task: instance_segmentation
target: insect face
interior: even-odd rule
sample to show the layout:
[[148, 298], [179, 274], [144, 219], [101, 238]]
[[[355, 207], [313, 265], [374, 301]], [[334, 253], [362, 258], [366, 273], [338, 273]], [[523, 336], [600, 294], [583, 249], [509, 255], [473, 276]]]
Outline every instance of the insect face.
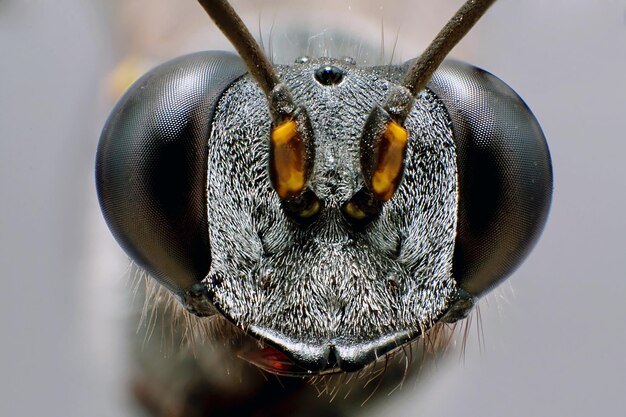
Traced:
[[[213, 122], [208, 160], [208, 218], [221, 220], [209, 224], [209, 236], [212, 246], [211, 267], [207, 280], [215, 307], [236, 323], [245, 323], [249, 331], [286, 352], [296, 363], [309, 371], [336, 367], [346, 370], [358, 369], [419, 334], [420, 329], [427, 328], [443, 314], [456, 287], [451, 272], [457, 200], [456, 157], [450, 122], [443, 104], [432, 93], [424, 93], [416, 103], [405, 125], [410, 134], [404, 178], [395, 198], [383, 207], [377, 218], [365, 227], [355, 224], [341, 209], [363, 186], [360, 164], [361, 139], [368, 112], [375, 104], [384, 101], [393, 81], [381, 77], [375, 69], [362, 69], [328, 59], [278, 69], [280, 78], [289, 86], [295, 100], [307, 110], [314, 134], [315, 155], [308, 186], [325, 205], [307, 225], [296, 224], [285, 212], [278, 197], [267, 180], [268, 142], [271, 126], [267, 103], [255, 82], [247, 76], [239, 80], [221, 97]], [[319, 81], [316, 74], [330, 66], [343, 74], [341, 83], [329, 85]]]
[[[358, 68], [351, 61], [328, 58], [300, 60], [292, 66], [266, 67], [226, 3], [219, 1], [202, 4], [225, 30], [243, 57], [221, 52], [197, 53], [166, 63], [141, 78], [118, 103], [103, 131], [97, 156], [96, 175], [101, 206], [111, 230], [128, 254], [179, 299], [188, 311], [201, 317], [219, 314], [267, 346], [248, 358], [266, 370], [287, 375], [317, 374], [357, 370], [418, 337], [439, 321], [451, 322], [464, 317], [479, 297], [513, 270], [533, 246], [546, 219], [551, 193], [551, 165], [546, 143], [538, 123], [519, 96], [497, 78], [474, 67], [456, 62], [444, 63], [431, 78], [431, 63], [420, 77], [415, 71], [424, 61], [393, 67]], [[468, 1], [469, 12], [463, 22], [479, 17]], [[442, 54], [426, 52], [429, 63]]]

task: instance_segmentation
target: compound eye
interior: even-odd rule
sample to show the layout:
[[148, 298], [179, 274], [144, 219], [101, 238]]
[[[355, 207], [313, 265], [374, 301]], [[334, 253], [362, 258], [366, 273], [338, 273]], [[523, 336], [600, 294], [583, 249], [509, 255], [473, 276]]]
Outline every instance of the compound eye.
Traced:
[[[193, 294], [202, 294], [196, 288], [198, 283], [205, 278], [210, 266], [210, 247], [206, 206], [207, 140], [218, 101], [234, 81], [247, 71], [243, 63], [236, 55], [220, 52], [204, 52], [181, 57], [157, 67], [135, 83], [118, 103], [106, 123], [99, 142], [96, 164], [96, 184], [102, 212], [113, 235], [132, 260], [171, 291], [184, 299]], [[207, 314], [197, 309], [196, 314]]]
[[453, 274], [460, 286], [475, 297], [479, 297], [496, 285], [519, 265], [535, 244], [546, 222], [552, 194], [552, 171], [550, 155], [544, 135], [534, 115], [521, 98], [506, 84], [494, 76], [478, 68], [458, 62], [446, 62], [436, 71], [429, 86], [445, 104], [452, 121], [456, 148], [459, 185], [458, 219], [453, 264]]

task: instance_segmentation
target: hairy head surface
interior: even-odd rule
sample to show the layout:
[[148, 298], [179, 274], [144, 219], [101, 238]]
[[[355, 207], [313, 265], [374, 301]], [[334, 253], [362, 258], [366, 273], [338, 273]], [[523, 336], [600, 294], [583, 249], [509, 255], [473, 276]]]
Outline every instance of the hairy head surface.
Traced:
[[[363, 186], [359, 155], [360, 140], [367, 115], [373, 106], [383, 101], [393, 81], [383, 76], [387, 69], [360, 69], [346, 62], [325, 58], [290, 67], [279, 67], [280, 78], [290, 87], [297, 103], [307, 109], [313, 129], [315, 157], [309, 186], [326, 205], [317, 220], [306, 226], [297, 225], [286, 216], [267, 179], [267, 151], [270, 123], [266, 101], [258, 87], [247, 76], [235, 83], [223, 96], [218, 106], [210, 139], [207, 194], [211, 256], [211, 268], [206, 281], [217, 309], [236, 325], [284, 348], [293, 359], [316, 363], [324, 360], [332, 349], [341, 359], [361, 363], [362, 351], [385, 352], [410, 340], [429, 327], [444, 313], [456, 285], [451, 275], [452, 251], [455, 233], [457, 194], [455, 149], [449, 119], [443, 105], [428, 91], [420, 95], [405, 125], [410, 135], [405, 174], [396, 196], [385, 205], [379, 217], [364, 228], [354, 228], [343, 217], [339, 207]], [[314, 71], [325, 65], [337, 66], [344, 74], [342, 82], [329, 87], [315, 81]]]

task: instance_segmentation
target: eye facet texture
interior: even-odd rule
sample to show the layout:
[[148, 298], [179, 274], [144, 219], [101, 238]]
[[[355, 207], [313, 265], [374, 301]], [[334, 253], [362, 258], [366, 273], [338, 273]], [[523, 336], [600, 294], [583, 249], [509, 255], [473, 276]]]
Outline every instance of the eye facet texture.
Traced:
[[161, 283], [176, 294], [180, 294], [205, 277], [210, 266], [210, 245], [207, 233], [206, 202], [207, 143], [216, 105], [224, 90], [247, 71], [238, 56], [222, 52], [201, 52], [176, 59], [159, 66], [138, 80], [120, 100], [108, 120], [100, 138], [96, 163], [96, 183], [102, 211], [112, 233], [130, 257]]
[[451, 117], [458, 158], [459, 194], [458, 221], [453, 263], [453, 274], [460, 286], [475, 296], [480, 296], [495, 286], [518, 266], [536, 243], [546, 221], [551, 201], [552, 189], [552, 171], [550, 155], [543, 133], [536, 119], [524, 102], [512, 89], [490, 73], [464, 63], [447, 61], [437, 70], [428, 86], [445, 104]]

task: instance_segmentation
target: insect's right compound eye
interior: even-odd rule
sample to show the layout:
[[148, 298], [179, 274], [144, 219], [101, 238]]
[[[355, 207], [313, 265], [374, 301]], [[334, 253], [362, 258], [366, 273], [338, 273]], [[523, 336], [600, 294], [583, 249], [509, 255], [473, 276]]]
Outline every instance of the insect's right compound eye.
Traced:
[[206, 213], [207, 143], [216, 106], [224, 91], [248, 70], [238, 56], [222, 52], [202, 52], [175, 59], [156, 68], [138, 80], [120, 100], [108, 120], [100, 138], [96, 163], [96, 184], [101, 207], [108, 225], [116, 239], [132, 259], [166, 287], [179, 296], [192, 292], [195, 285], [207, 275], [210, 264], [210, 250]]

